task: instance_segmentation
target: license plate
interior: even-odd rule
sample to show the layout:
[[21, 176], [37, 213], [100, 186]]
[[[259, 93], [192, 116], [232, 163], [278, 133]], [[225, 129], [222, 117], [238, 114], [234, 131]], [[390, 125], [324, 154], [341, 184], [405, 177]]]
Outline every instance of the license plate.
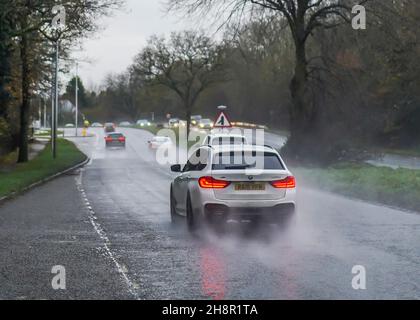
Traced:
[[266, 183], [238, 183], [236, 184], [235, 185], [235, 191], [263, 191], [266, 189], [265, 184]]

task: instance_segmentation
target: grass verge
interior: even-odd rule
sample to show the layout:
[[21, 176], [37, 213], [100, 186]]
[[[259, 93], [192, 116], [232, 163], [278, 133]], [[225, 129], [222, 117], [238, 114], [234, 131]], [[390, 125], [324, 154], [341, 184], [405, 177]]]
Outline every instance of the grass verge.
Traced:
[[86, 155], [79, 151], [75, 145], [67, 140], [59, 139], [57, 141], [58, 153], [56, 161], [53, 159], [51, 153], [51, 145], [49, 145], [33, 160], [27, 163], [16, 165], [12, 171], [8, 172], [0, 172], [0, 198], [23, 190], [29, 186], [41, 180], [72, 167], [85, 160], [86, 160]]
[[420, 157], [420, 147], [415, 147], [417, 148], [405, 149], [389, 149], [391, 148], [385, 149], [375, 149], [372, 151], [376, 152], [381, 153], [386, 153], [396, 155], [412, 157]]
[[298, 178], [309, 185], [325, 190], [365, 200], [419, 212], [420, 204], [420, 171], [418, 170], [384, 168], [363, 164], [342, 163], [325, 169], [315, 168], [295, 168], [294, 170]]

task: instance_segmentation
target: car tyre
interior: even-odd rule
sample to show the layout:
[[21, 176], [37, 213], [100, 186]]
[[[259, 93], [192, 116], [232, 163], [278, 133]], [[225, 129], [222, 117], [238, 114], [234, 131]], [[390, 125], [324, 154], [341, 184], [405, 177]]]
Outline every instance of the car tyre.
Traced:
[[176, 204], [175, 199], [173, 195], [173, 191], [171, 186], [170, 199], [170, 206], [171, 222], [174, 224], [178, 223], [179, 219], [178, 212], [177, 214], [176, 208]]
[[195, 216], [191, 201], [190, 195], [188, 193], [186, 208], [186, 216], [188, 230], [191, 232], [196, 232], [199, 227], [199, 222], [196, 215]]
[[296, 223], [296, 219], [297, 217], [295, 208], [293, 208], [284, 213], [283, 213], [278, 217], [276, 219], [276, 223], [278, 227], [285, 230], [290, 228], [294, 226]]

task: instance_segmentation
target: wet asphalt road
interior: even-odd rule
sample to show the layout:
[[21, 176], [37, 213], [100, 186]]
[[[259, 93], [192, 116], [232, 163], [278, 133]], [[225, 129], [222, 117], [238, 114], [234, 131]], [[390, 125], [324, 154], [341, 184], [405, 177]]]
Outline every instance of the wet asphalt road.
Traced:
[[[230, 225], [227, 232], [222, 234], [208, 230], [198, 235], [190, 235], [183, 224], [171, 226], [169, 211], [169, 185], [173, 176], [166, 167], [156, 163], [154, 154], [148, 150], [147, 144], [150, 134], [142, 130], [124, 129], [128, 144], [126, 150], [116, 149], [105, 150], [102, 130], [96, 130], [93, 138], [76, 140], [79, 147], [91, 156], [92, 161], [80, 174], [61, 178], [0, 207], [0, 239], [1, 275], [0, 298], [55, 298], [165, 299], [416, 299], [420, 299], [420, 215], [396, 210], [301, 187], [299, 191], [299, 213], [296, 225], [283, 232], [269, 226], [256, 230], [244, 225]], [[56, 293], [49, 286], [51, 264], [61, 264], [68, 268], [68, 290]], [[356, 265], [365, 266], [367, 273], [367, 290], [352, 289], [352, 268]]]

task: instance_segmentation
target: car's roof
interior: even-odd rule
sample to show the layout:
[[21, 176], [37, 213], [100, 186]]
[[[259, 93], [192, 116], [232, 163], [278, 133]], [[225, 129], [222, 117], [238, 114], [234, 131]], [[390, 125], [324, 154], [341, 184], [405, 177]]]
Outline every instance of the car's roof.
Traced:
[[267, 146], [249, 145], [217, 145], [212, 147], [214, 151], [214, 152], [218, 153], [227, 152], [257, 152], [268, 152], [277, 153], [277, 151], [271, 147]]

